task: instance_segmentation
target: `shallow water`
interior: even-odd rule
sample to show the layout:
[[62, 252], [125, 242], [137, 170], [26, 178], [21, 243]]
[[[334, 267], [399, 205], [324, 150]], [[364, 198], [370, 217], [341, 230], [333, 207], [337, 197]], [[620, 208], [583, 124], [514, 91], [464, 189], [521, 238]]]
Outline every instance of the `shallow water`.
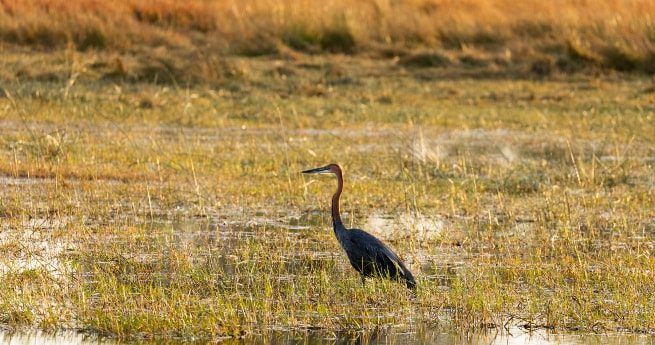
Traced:
[[[311, 215], [279, 216], [274, 213], [261, 212], [238, 220], [228, 217], [217, 216], [200, 218], [166, 219], [136, 223], [135, 227], [145, 228], [149, 230], [136, 237], [129, 235], [113, 235], [110, 242], [117, 243], [123, 242], [135, 251], [128, 258], [136, 262], [156, 262], [162, 248], [177, 248], [182, 253], [187, 253], [192, 260], [204, 260], [227, 274], [232, 274], [238, 265], [242, 265], [247, 260], [278, 260], [286, 265], [285, 274], [279, 279], [293, 279], [294, 275], [303, 274], [310, 270], [336, 264], [349, 268], [344, 255], [340, 252], [332, 252], [320, 242], [305, 242], [303, 235], [311, 231], [325, 231], [326, 223]], [[298, 343], [315, 344], [476, 344], [655, 344], [655, 337], [631, 334], [596, 335], [592, 334], [551, 333], [543, 330], [528, 332], [520, 328], [514, 328], [507, 332], [492, 330], [482, 333], [466, 334], [447, 332], [418, 324], [411, 324], [419, 330], [403, 331], [396, 328], [375, 332], [352, 331], [348, 332], [277, 330], [240, 339], [219, 339], [223, 342], [245, 344], [294, 344]], [[416, 249], [416, 257], [410, 262], [423, 279], [432, 281], [441, 286], [448, 287], [457, 270], [465, 265], [463, 252], [456, 246], [444, 246], [434, 250]], [[367, 219], [368, 225], [378, 225], [376, 234], [383, 237], [404, 225], [416, 231], [422, 238], [429, 239], [431, 234], [439, 234], [447, 220], [414, 214], [403, 213], [396, 217], [380, 213], [374, 213]], [[32, 332], [12, 333], [0, 331], [0, 344], [117, 344], [125, 342], [86, 335], [72, 331], [53, 334], [36, 331]], [[299, 244], [293, 251], [270, 256], [239, 257], [239, 248], [245, 247], [244, 241]], [[205, 343], [211, 339], [169, 339], [164, 343], [173, 344], [194, 342]], [[29, 222], [30, 227], [58, 227], [59, 225], [41, 219]], [[27, 268], [19, 265], [22, 261], [14, 260], [13, 271], [20, 271]], [[53, 257], [58, 258], [63, 250], [59, 249]], [[328, 230], [327, 235], [330, 241], [335, 241]], [[511, 231], [529, 231], [523, 227]], [[159, 343], [163, 342], [139, 341], [138, 343]], [[90, 277], [91, 272], [85, 272], [84, 277]], [[43, 248], [39, 253], [49, 253]]]
[[411, 213], [407, 212], [396, 215], [383, 214], [378, 212], [373, 212], [368, 216], [364, 225], [364, 229], [367, 229], [372, 233], [382, 238], [407, 237], [411, 236], [422, 241], [428, 241], [437, 238], [442, 232], [446, 224], [444, 220], [437, 217], [431, 217], [417, 213]]
[[52, 334], [38, 331], [18, 333], [0, 332], [0, 344], [25, 345], [38, 344], [49, 345], [58, 344], [79, 345], [102, 344], [163, 344], [213, 343], [220, 342], [231, 344], [295, 344], [299, 343], [310, 344], [401, 344], [405, 345], [420, 344], [443, 344], [447, 345], [464, 344], [523, 344], [527, 345], [572, 344], [580, 345], [605, 344], [609, 345], [630, 344], [655, 344], [655, 337], [651, 335], [619, 334], [564, 334], [552, 333], [542, 330], [530, 332], [519, 328], [514, 328], [504, 332], [491, 331], [469, 334], [448, 333], [432, 329], [426, 329], [410, 332], [380, 331], [364, 332], [335, 332], [316, 331], [300, 332], [272, 331], [266, 334], [253, 335], [240, 339], [173, 339], [165, 341], [138, 341], [124, 342], [112, 339], [99, 338], [71, 331]]

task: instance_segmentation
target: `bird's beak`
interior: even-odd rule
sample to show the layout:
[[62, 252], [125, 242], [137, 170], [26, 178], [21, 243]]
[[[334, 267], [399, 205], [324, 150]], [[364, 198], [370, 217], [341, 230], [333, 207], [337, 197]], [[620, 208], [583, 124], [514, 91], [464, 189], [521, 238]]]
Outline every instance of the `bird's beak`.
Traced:
[[302, 171], [302, 173], [307, 174], [320, 174], [331, 173], [330, 169], [328, 166], [324, 166], [326, 167], [323, 167]]

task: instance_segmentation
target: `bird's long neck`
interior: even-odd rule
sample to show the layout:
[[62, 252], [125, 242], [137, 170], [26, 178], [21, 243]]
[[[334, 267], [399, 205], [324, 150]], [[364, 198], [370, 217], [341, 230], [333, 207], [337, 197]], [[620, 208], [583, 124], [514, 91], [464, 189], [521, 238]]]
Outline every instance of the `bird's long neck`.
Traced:
[[340, 230], [346, 230], [342, 222], [340, 215], [340, 211], [339, 204], [340, 198], [343, 188], [343, 181], [342, 172], [339, 170], [337, 170], [336, 173], [338, 185], [335, 193], [332, 198], [332, 210], [331, 208], [332, 215], [333, 225], [335, 232], [338, 238]]

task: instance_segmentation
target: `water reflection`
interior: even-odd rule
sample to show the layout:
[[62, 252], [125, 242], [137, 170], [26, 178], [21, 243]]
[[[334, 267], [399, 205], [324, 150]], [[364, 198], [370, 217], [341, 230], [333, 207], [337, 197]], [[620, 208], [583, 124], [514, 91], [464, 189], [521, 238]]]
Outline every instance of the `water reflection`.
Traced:
[[41, 332], [14, 333], [0, 332], [0, 344], [24, 345], [41, 344], [46, 345], [57, 344], [80, 345], [103, 344], [196, 344], [221, 342], [227, 344], [400, 344], [404, 345], [421, 344], [436, 344], [457, 345], [461, 344], [534, 345], [568, 344], [575, 345], [620, 345], [631, 344], [638, 345], [655, 344], [655, 337], [651, 335], [623, 334], [611, 334], [607, 335], [593, 334], [563, 334], [553, 333], [541, 330], [529, 332], [518, 328], [514, 328], [507, 332], [492, 331], [468, 334], [443, 332], [435, 329], [422, 329], [410, 332], [400, 332], [396, 330], [331, 332], [327, 331], [272, 331], [265, 334], [254, 335], [241, 339], [214, 339], [210, 340], [172, 339], [165, 341], [143, 341], [121, 342], [116, 340], [99, 338], [71, 331], [53, 334]]
[[585, 345], [605, 344], [609, 345], [630, 344], [638, 345], [655, 344], [655, 337], [646, 335], [624, 334], [601, 335], [595, 334], [560, 334], [547, 332], [542, 330], [530, 332], [516, 328], [507, 332], [492, 331], [481, 333], [466, 334], [445, 332], [433, 329], [426, 329], [413, 332], [390, 332], [386, 331], [368, 332], [349, 332], [328, 334], [319, 332], [311, 332], [303, 334], [282, 333], [252, 341], [246, 341], [246, 343], [263, 344], [271, 343], [276, 344], [399, 344], [405, 345], [416, 344], [445, 344], [456, 345], [463, 344], [534, 345], [566, 344]]
[[10, 332], [0, 331], [0, 343], [10, 345], [42, 345], [61, 344], [65, 345], [92, 344], [114, 344], [114, 342], [84, 335], [76, 332], [72, 332], [48, 333], [39, 331], [25, 332]]

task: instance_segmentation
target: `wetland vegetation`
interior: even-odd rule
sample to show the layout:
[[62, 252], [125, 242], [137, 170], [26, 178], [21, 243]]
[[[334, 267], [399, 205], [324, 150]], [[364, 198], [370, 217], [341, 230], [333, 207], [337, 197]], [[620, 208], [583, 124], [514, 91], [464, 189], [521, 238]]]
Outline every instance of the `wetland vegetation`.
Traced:
[[[3, 7], [0, 100], [0, 321], [5, 328], [71, 329], [126, 339], [156, 338], [219, 339], [276, 331], [369, 332], [376, 329], [413, 330], [423, 327], [466, 332], [514, 327], [562, 331], [651, 333], [655, 331], [655, 173], [655, 85], [649, 74], [617, 72], [612, 66], [591, 63], [575, 73], [551, 68], [545, 75], [530, 62], [504, 60], [477, 65], [409, 63], [401, 57], [339, 51], [330, 53], [283, 43], [262, 57], [239, 54], [206, 55], [204, 69], [185, 70], [177, 64], [192, 61], [173, 54], [175, 65], [163, 57], [153, 64], [129, 47], [33, 46], [34, 41], [14, 39], [7, 27], [26, 19], [7, 13], [14, 2], [0, 1]], [[346, 184], [341, 206], [345, 225], [370, 231], [394, 248], [417, 276], [418, 288], [415, 298], [400, 284], [378, 279], [363, 287], [333, 237], [328, 207], [335, 181], [304, 177], [299, 171], [337, 161], [345, 170]], [[169, 55], [166, 45], [144, 48], [147, 53]], [[434, 49], [426, 39], [421, 49]], [[636, 66], [631, 72], [648, 72]]]

